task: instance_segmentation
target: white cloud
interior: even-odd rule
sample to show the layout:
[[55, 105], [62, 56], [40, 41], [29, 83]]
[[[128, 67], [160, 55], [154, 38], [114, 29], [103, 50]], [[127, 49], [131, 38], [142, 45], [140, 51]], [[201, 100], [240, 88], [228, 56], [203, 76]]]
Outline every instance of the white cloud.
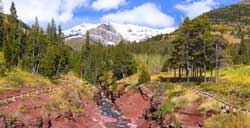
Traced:
[[102, 17], [101, 20], [106, 22], [110, 21], [120, 23], [124, 23], [140, 25], [154, 27], [172, 27], [174, 23], [174, 19], [170, 16], [162, 12], [161, 11], [155, 4], [150, 3], [146, 3], [138, 7], [133, 8], [132, 10], [128, 10], [120, 11], [116, 13], [109, 14]]
[[73, 11], [78, 7], [80, 7], [87, 6], [88, 0], [7, 0], [3, 0], [4, 6], [4, 11], [5, 13], [9, 13], [9, 8], [11, 4], [12, 1], [16, 4], [17, 11], [19, 18], [28, 23], [32, 23], [34, 21], [35, 17], [38, 17], [39, 21], [43, 24], [50, 22], [51, 18], [54, 18], [57, 22], [58, 23], [65, 23], [73, 19], [74, 18]]
[[93, 2], [91, 6], [96, 10], [107, 10], [116, 9], [121, 6], [126, 4], [127, 3], [126, 0], [97, 0]]
[[191, 18], [192, 19], [202, 14], [211, 10], [219, 5], [219, 3], [214, 0], [201, 0], [197, 1], [191, 0], [186, 0], [186, 3], [184, 4], [179, 4], [174, 7], [180, 10], [185, 13], [185, 15]]

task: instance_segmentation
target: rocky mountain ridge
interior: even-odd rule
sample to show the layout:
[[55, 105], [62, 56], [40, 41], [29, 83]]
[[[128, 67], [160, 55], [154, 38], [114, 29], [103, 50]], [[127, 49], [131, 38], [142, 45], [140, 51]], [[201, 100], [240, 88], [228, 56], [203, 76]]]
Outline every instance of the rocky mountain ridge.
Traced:
[[176, 28], [156, 29], [155, 29], [147, 27], [138, 26], [130, 24], [121, 24], [115, 23], [109, 22], [111, 23], [91, 24], [82, 24], [65, 31], [64, 32], [66, 39], [67, 40], [79, 38], [83, 38], [84, 40], [87, 31], [89, 31], [91, 41], [96, 42], [101, 42], [102, 44], [109, 45], [114, 45], [118, 43], [123, 40], [131, 42], [140, 42], [152, 37], [162, 34], [168, 34], [174, 31], [175, 29]]

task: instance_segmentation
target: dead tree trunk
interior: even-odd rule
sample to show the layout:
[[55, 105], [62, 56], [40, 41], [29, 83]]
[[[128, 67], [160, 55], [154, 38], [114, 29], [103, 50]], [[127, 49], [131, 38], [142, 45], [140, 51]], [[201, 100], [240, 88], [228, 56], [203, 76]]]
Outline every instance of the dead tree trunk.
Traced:
[[206, 73], [206, 46], [205, 41], [203, 41], [204, 51], [204, 82], [206, 83], [207, 82]]
[[219, 77], [218, 79], [219, 76], [219, 54], [218, 49], [218, 45], [216, 42], [216, 54], [215, 52], [216, 56], [216, 66], [215, 64], [216, 68], [215, 79], [215, 81], [217, 84], [218, 82]]

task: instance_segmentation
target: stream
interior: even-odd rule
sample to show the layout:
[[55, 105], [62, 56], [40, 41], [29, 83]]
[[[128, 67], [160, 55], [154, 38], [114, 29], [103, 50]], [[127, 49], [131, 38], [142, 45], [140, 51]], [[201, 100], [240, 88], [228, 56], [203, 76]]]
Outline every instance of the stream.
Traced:
[[117, 121], [115, 122], [107, 123], [105, 124], [106, 128], [136, 128], [136, 125], [130, 123], [130, 121], [124, 117], [125, 116], [120, 113], [120, 112], [113, 110], [113, 106], [109, 99], [103, 94], [105, 93], [101, 93], [101, 97], [102, 103], [99, 107], [101, 111], [103, 116], [114, 119]]

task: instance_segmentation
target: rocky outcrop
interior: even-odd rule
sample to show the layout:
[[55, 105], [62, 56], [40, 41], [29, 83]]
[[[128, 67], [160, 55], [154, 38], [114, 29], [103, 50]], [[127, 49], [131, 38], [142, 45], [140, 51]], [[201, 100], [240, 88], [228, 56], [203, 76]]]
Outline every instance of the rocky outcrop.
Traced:
[[122, 40], [123, 40], [123, 39], [122, 35], [117, 32], [111, 25], [101, 24], [101, 25], [94, 29], [89, 30], [90, 38], [92, 41], [97, 42], [104, 43], [102, 44], [108, 45], [112, 45], [118, 43]]
[[145, 100], [145, 96], [141, 95], [140, 91], [136, 90], [134, 90], [122, 95], [118, 100], [117, 98], [116, 103], [121, 111], [127, 118], [131, 120], [131, 122], [137, 124], [138, 126], [142, 126], [143, 125], [145, 120], [144, 119], [144, 114], [145, 110], [149, 109], [150, 105], [150, 100], [146, 99]]

